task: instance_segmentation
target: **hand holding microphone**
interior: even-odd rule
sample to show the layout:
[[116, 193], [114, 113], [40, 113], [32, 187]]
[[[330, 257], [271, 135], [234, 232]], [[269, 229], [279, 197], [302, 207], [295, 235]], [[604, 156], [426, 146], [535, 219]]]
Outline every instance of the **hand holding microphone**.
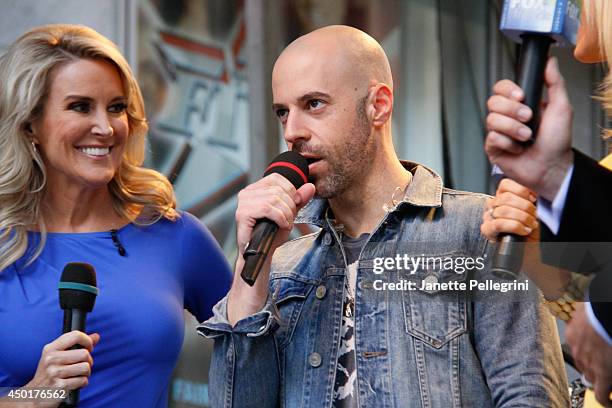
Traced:
[[[89, 335], [76, 330], [64, 334], [44, 346], [34, 377], [24, 388], [57, 388], [71, 391], [87, 386], [93, 365], [92, 351], [101, 338], [97, 333]], [[74, 349], [75, 344], [83, 348]], [[53, 406], [58, 406], [57, 402]]]
[[[491, 163], [499, 166], [507, 176], [535, 191], [543, 198], [552, 201], [573, 159], [571, 148], [572, 107], [569, 101], [563, 78], [559, 70], [556, 59], [548, 59], [548, 52], [551, 44], [571, 46], [575, 44], [579, 24], [580, 4], [575, 0], [559, 0], [543, 2], [536, 2], [529, 0], [505, 0], [500, 29], [505, 35], [514, 41], [522, 44], [517, 83], [506, 79], [497, 82], [487, 103], [490, 112], [487, 118], [488, 135], [484, 146]], [[548, 103], [540, 113], [542, 89], [544, 84], [548, 90]]]
[[567, 171], [573, 162], [573, 154], [571, 150], [572, 107], [569, 101], [564, 81], [555, 58], [551, 58], [548, 62], [544, 76], [544, 81], [548, 91], [548, 102], [542, 110], [537, 133], [533, 144], [527, 145], [523, 144], [532, 137], [533, 131], [526, 125], [534, 115], [532, 109], [522, 103], [525, 94], [517, 84], [509, 80], [501, 80], [495, 84], [492, 95], [487, 102], [489, 113], [487, 120], [488, 133], [485, 144], [485, 149], [491, 162], [498, 165], [508, 177], [533, 190], [549, 201], [553, 200]]
[[[500, 30], [513, 40], [522, 44], [517, 84], [509, 80], [499, 81], [494, 87], [494, 94], [488, 101], [489, 114], [487, 118], [488, 133], [485, 144], [485, 149], [492, 164], [496, 165], [509, 177], [535, 191], [543, 198], [553, 200], [573, 159], [571, 148], [571, 135], [572, 111], [562, 77], [555, 60], [547, 61], [551, 43], [575, 44], [579, 20], [580, 5], [573, 0], [559, 0], [546, 2], [535, 2], [527, 0], [505, 0]], [[523, 258], [523, 238], [513, 234], [501, 234], [492, 267], [493, 274], [511, 280], [518, 274]], [[549, 104], [540, 116], [540, 104], [544, 83], [548, 88]]]
[[[499, 166], [509, 178], [536, 192], [540, 196], [552, 202], [573, 160], [571, 145], [572, 109], [570, 104], [564, 82], [555, 59], [549, 59], [544, 76], [544, 81], [548, 89], [548, 103], [542, 110], [539, 126], [533, 144], [523, 144], [533, 136], [533, 131], [526, 125], [533, 117], [534, 111], [522, 103], [524, 93], [518, 85], [508, 79], [497, 82], [493, 88], [494, 94], [488, 101], [489, 114], [487, 118], [488, 133], [485, 144], [485, 149], [491, 162]], [[517, 234], [500, 234], [498, 247], [491, 271], [502, 278], [515, 279], [522, 263], [524, 242]]]
[[[307, 200], [303, 201], [301, 195], [296, 190], [308, 183], [309, 170], [307, 160], [297, 152], [289, 151], [281, 154], [272, 161], [264, 173], [264, 180], [268, 175], [271, 179], [272, 187], [276, 187], [278, 193], [273, 204], [282, 204], [278, 206], [270, 206], [266, 208], [269, 214], [278, 216], [278, 222], [270, 217], [260, 218], [256, 220], [250, 235], [250, 239], [243, 253], [245, 264], [241, 276], [246, 283], [253, 286], [270, 250], [274, 244], [276, 234], [279, 228], [287, 227], [289, 232], [292, 228], [298, 205], [303, 205], [313, 197], [304, 196]], [[308, 191], [314, 193], [311, 188], [307, 187]], [[285, 241], [287, 236], [281, 242]]]
[[498, 235], [502, 233], [511, 233], [516, 235], [526, 237], [528, 241], [539, 242], [539, 223], [537, 218], [535, 202], [537, 198], [532, 191], [509, 178], [505, 178], [500, 182], [494, 198], [488, 200], [486, 209], [483, 213], [483, 222], [481, 225], [481, 233], [491, 241], [495, 241]]
[[63, 407], [73, 407], [78, 404], [79, 396], [78, 390], [87, 385], [93, 363], [91, 353], [101, 337], [96, 333], [89, 335], [85, 334], [86, 314], [92, 312], [98, 292], [95, 270], [91, 265], [83, 263], [70, 263], [65, 266], [58, 286], [60, 307], [64, 310], [63, 327], [64, 334], [44, 347], [36, 372], [32, 380], [27, 384], [25, 388], [57, 388], [69, 391], [67, 398], [59, 405]]
[[234, 282], [229, 294], [228, 307], [228, 317], [231, 324], [260, 310], [265, 303], [268, 292], [269, 269], [274, 250], [284, 243], [288, 238], [298, 211], [313, 198], [315, 191], [314, 185], [308, 182], [308, 163], [300, 154], [290, 151], [282, 154], [273, 160], [262, 179], [248, 186], [238, 194], [238, 207], [236, 212], [238, 256], [236, 264]]

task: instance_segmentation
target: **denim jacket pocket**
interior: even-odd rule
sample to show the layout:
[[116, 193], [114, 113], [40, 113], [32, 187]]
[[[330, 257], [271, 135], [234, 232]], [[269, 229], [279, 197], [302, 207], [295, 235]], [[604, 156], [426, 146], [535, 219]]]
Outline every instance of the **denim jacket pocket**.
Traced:
[[278, 274], [271, 278], [270, 284], [274, 301], [278, 310], [281, 319], [280, 328], [276, 331], [276, 335], [278, 343], [281, 348], [285, 347], [291, 340], [292, 335], [304, 304], [310, 292], [314, 286], [314, 284], [292, 277], [291, 274]]
[[[449, 342], [467, 331], [467, 290], [460, 289], [458, 283], [463, 283], [467, 285], [466, 278], [467, 273], [458, 273], [454, 270], [448, 268], [448, 259], [461, 258], [456, 254], [450, 255], [436, 255], [434, 259], [445, 259], [447, 263], [434, 263], [417, 269], [411, 274], [404, 277], [416, 283], [414, 290], [402, 291], [406, 332], [415, 338], [436, 349], [442, 348]], [[438, 288], [436, 284], [449, 284], [449, 288]], [[424, 282], [431, 286], [424, 288]]]

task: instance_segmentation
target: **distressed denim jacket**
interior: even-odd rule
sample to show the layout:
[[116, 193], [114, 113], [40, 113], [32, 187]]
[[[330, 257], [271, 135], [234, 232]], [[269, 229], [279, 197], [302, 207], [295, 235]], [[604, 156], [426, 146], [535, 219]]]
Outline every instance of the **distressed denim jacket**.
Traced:
[[[469, 279], [469, 274], [446, 269], [439, 265], [381, 273], [373, 273], [376, 258], [406, 253], [437, 257], [490, 257], [493, 251], [479, 231], [486, 195], [443, 189], [441, 177], [425, 167], [414, 163], [402, 162], [414, 174], [402, 202], [389, 212], [374, 231], [359, 257], [355, 298], [354, 324], [357, 375], [356, 388], [360, 407], [569, 407], [567, 382], [555, 322], [539, 301], [475, 301], [467, 291], [420, 290], [421, 281], [444, 282]], [[333, 223], [326, 200], [313, 200], [300, 213], [296, 222], [315, 224], [321, 230], [285, 243], [274, 253], [267, 303], [261, 311], [240, 321], [233, 327], [227, 322], [226, 297], [215, 306], [213, 317], [198, 327], [198, 333], [215, 340], [210, 376], [209, 396], [213, 407], [331, 407], [333, 399], [347, 267], [338, 226]], [[374, 290], [384, 282], [397, 282], [404, 278], [416, 282], [416, 290]]]

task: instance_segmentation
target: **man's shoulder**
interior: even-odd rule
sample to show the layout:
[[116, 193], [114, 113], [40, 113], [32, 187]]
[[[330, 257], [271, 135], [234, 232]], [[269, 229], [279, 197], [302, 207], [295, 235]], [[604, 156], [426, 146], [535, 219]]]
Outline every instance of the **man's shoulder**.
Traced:
[[442, 193], [444, 197], [444, 195], [451, 197], [458, 197], [462, 198], [466, 200], [471, 200], [477, 203], [485, 201], [489, 198], [492, 198], [492, 196], [484, 193], [472, 192], [452, 189], [444, 186]]
[[486, 194], [452, 189], [444, 187], [442, 193], [442, 206], [445, 212], [467, 212], [481, 214], [486, 205], [486, 201], [492, 197]]

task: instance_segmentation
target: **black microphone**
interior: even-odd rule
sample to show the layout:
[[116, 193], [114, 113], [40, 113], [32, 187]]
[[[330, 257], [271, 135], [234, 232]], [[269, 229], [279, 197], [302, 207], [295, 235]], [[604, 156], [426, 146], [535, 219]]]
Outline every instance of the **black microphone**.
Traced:
[[[98, 291], [95, 270], [92, 265], [85, 263], [78, 263], [68, 263], [64, 268], [58, 285], [60, 306], [64, 311], [63, 328], [63, 333], [67, 333], [74, 330], [85, 332], [86, 320], [86, 314], [92, 312]], [[60, 407], [76, 407], [79, 399], [79, 389], [68, 392], [68, 396], [60, 405]], [[78, 349], [83, 347], [77, 344], [71, 347], [71, 349]]]
[[535, 1], [531, 0], [505, 0], [499, 29], [512, 40], [518, 43], [522, 43], [520, 57], [517, 83], [523, 89], [525, 96], [523, 103], [532, 110], [533, 115], [527, 125], [532, 131], [532, 139], [527, 144], [533, 143], [539, 126], [540, 113], [540, 105], [544, 81], [544, 73], [551, 45], [554, 43], [562, 46], [575, 45], [579, 23], [580, 9], [580, 3], [576, 0]]
[[[575, 0], [559, 0], [544, 2], [535, 2], [531, 0], [505, 0], [500, 26], [500, 30], [508, 37], [514, 41], [522, 44], [519, 64], [517, 84], [523, 89], [525, 96], [523, 103], [531, 109], [533, 114], [527, 125], [532, 131], [532, 138], [524, 143], [526, 147], [534, 143], [539, 126], [540, 116], [540, 105], [544, 81], [544, 74], [550, 48], [553, 43], [561, 45], [572, 45], [576, 43], [576, 37], [579, 24], [580, 4]], [[497, 276], [506, 279], [515, 279], [522, 264], [524, 248], [524, 238], [513, 234], [501, 234], [491, 271]]]
[[[242, 279], [250, 286], [253, 286], [267, 257], [270, 248], [278, 230], [278, 226], [270, 220], [265, 218], [257, 221], [254, 227], [251, 239], [248, 244], [243, 256], [245, 264], [241, 274]], [[277, 156], [270, 164], [264, 173], [264, 177], [273, 173], [277, 173], [288, 179], [297, 190], [304, 184], [308, 182], [309, 172], [308, 163], [306, 159], [298, 153], [293, 151], [287, 151]]]

